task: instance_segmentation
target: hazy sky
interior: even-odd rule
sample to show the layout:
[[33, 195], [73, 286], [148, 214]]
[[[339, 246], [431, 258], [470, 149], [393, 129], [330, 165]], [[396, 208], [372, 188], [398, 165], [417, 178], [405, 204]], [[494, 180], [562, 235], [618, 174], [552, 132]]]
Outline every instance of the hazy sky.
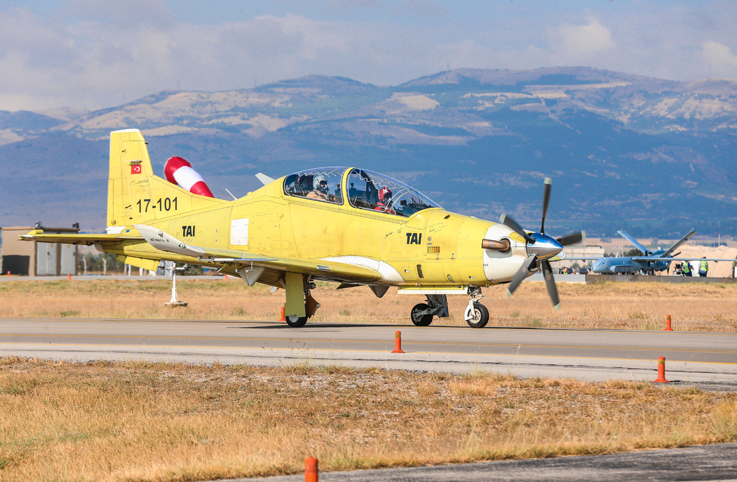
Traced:
[[312, 74], [337, 75], [379, 85], [394, 85], [446, 69], [463, 67], [521, 69], [566, 65], [581, 65], [678, 80], [718, 77], [737, 78], [737, 1], [595, 0], [579, 1], [519, 0], [302, 0], [200, 1], [130, 0], [124, 1], [69, 0], [65, 1], [0, 0], [0, 110], [37, 110], [65, 106], [95, 109], [117, 105], [162, 90], [223, 90], [249, 88], [266, 82]]

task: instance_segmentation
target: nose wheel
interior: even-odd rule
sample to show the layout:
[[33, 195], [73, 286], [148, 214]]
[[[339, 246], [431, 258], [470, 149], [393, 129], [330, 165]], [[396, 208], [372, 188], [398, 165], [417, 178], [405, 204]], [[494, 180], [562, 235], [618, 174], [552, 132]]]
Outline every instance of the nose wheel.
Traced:
[[489, 318], [489, 313], [487, 308], [481, 303], [476, 302], [472, 304], [472, 309], [469, 314], [470, 314], [470, 319], [466, 317], [466, 323], [473, 328], [481, 328], [485, 327], [488, 322]]
[[480, 301], [483, 297], [480, 287], [471, 286], [468, 293], [472, 296], [468, 306], [465, 311], [464, 316], [465, 321], [473, 328], [481, 328], [485, 327], [489, 320], [489, 314], [488, 310]]

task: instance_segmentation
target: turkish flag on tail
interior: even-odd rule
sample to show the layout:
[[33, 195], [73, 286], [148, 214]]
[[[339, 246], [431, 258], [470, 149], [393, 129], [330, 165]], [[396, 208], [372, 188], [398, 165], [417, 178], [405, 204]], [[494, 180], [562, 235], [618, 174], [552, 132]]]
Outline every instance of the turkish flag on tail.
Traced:
[[142, 172], [142, 166], [139, 164], [134, 164], [130, 166], [131, 168], [131, 174], [141, 174]]

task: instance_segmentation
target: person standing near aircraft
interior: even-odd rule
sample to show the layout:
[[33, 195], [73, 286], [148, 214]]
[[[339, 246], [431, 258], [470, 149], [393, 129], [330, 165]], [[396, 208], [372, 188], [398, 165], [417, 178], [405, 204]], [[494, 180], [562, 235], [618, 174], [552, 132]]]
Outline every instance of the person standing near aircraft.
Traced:
[[328, 199], [328, 185], [326, 177], [323, 175], [319, 175], [314, 177], [313, 184], [313, 190], [308, 193], [306, 197], [312, 199], [327, 201]]
[[708, 262], [705, 257], [702, 257], [702, 259], [700, 263], [699, 274], [700, 277], [706, 277], [709, 269]]
[[683, 271], [683, 275], [688, 277], [692, 277], [692, 272], [690, 264], [690, 262], [684, 260], [682, 270]]

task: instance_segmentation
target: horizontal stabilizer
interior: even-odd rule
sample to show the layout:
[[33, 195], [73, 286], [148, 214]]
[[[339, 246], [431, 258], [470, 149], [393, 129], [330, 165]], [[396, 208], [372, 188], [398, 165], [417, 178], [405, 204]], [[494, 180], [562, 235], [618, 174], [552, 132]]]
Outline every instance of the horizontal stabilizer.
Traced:
[[108, 242], [118, 242], [122, 240], [144, 240], [141, 236], [135, 235], [127, 236], [123, 234], [44, 234], [43, 230], [34, 230], [24, 235], [20, 235], [20, 239], [26, 241], [33, 241], [49, 243], [74, 244], [78, 244], [90, 246], [96, 243]]

